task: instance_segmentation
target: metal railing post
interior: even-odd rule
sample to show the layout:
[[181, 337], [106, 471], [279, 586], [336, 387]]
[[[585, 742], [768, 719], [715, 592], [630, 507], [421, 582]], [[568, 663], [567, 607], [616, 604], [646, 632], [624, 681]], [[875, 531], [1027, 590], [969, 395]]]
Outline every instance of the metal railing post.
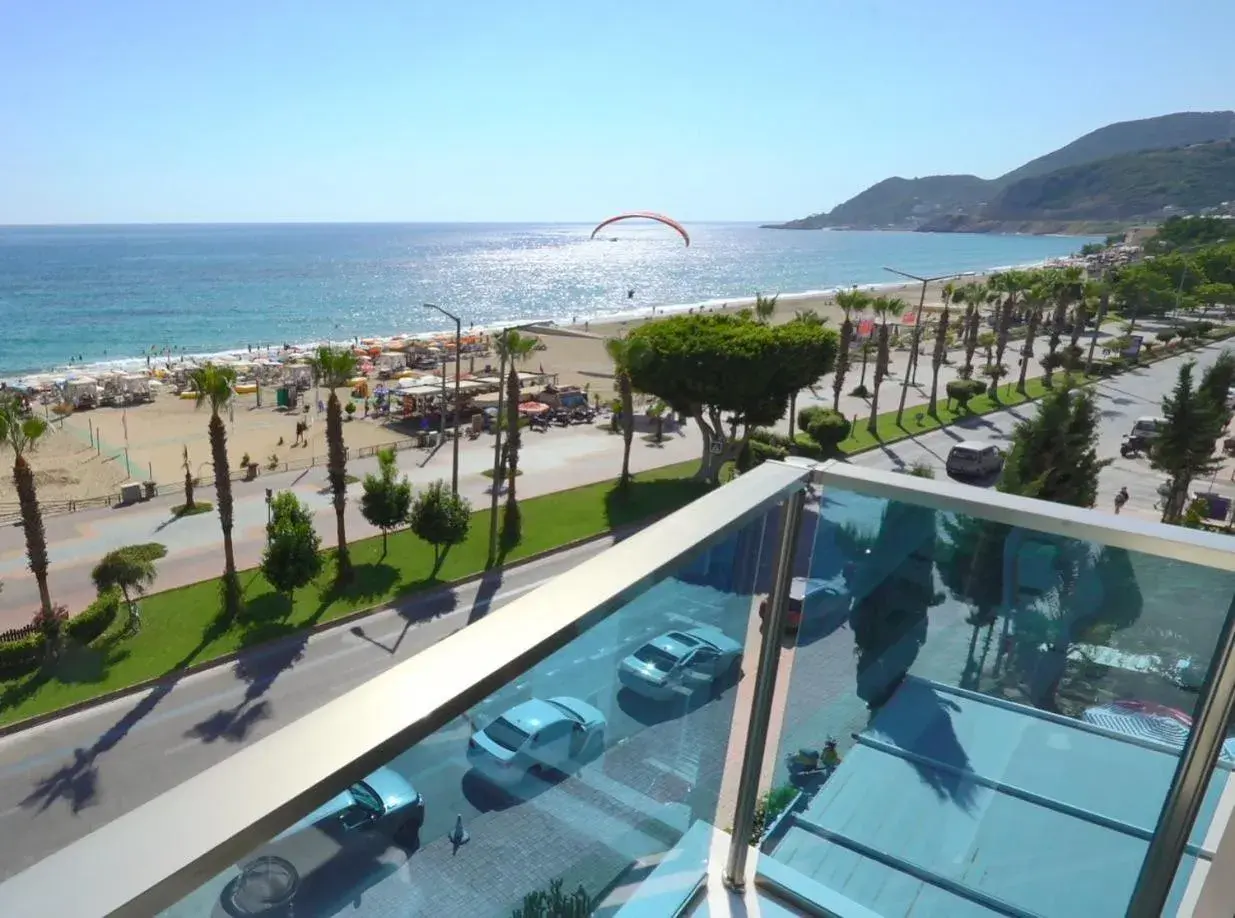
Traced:
[[1235, 600], [1231, 602], [1217, 645], [1217, 651], [1199, 697], [1193, 726], [1183, 750], [1139, 874], [1126, 915], [1130, 918], [1157, 918], [1162, 915], [1186, 844], [1221, 751], [1235, 700]]
[[780, 656], [780, 642], [784, 631], [785, 615], [805, 494], [801, 489], [784, 502], [774, 570], [774, 579], [763, 628], [747, 733], [743, 754], [730, 847], [724, 876], [726, 884], [736, 889], [744, 888], [746, 863], [750, 836], [753, 826]]

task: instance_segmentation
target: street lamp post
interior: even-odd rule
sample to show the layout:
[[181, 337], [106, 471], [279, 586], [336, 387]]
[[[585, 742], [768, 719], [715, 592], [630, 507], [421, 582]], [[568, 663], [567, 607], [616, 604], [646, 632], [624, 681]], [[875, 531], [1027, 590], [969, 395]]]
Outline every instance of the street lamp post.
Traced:
[[916, 311], [909, 364], [906, 369], [896, 419], [897, 425], [901, 423], [909, 386], [916, 383], [916, 371], [918, 363], [920, 343], [922, 317], [926, 293], [928, 285], [933, 282], [966, 276], [973, 276], [974, 272], [962, 272], [930, 277], [922, 277], [885, 266], [886, 271], [921, 283], [920, 299]]
[[[461, 319], [437, 305], [425, 303], [425, 308], [437, 311], [454, 322], [456, 327], [455, 344], [454, 425], [454, 435], [452, 469], [452, 493], [458, 494], [460, 422], [460, 404], [461, 340]], [[443, 373], [442, 437], [445, 437], [445, 378]]]

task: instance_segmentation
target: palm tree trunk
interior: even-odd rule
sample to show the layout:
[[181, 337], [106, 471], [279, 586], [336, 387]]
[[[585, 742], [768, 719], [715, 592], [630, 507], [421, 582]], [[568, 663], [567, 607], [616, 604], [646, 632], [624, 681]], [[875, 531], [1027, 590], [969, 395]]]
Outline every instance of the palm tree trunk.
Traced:
[[971, 378], [973, 373], [973, 359], [976, 352], [980, 318], [976, 305], [968, 305], [964, 323], [965, 339], [964, 343], [965, 353], [965, 363], [961, 375], [965, 379]]
[[629, 464], [634, 432], [633, 403], [633, 392], [629, 376], [623, 371], [618, 379], [622, 413], [623, 440], [624, 444], [621, 476], [619, 484], [624, 487], [629, 484], [630, 477]]
[[796, 402], [798, 395], [798, 391], [794, 390], [790, 395], [789, 406], [789, 420], [788, 435], [791, 442], [794, 438], [795, 432], [796, 408]]
[[337, 532], [336, 578], [341, 584], [350, 581], [353, 571], [347, 539], [345, 519], [346, 503], [346, 452], [342, 422], [342, 409], [336, 391], [332, 388], [327, 404], [326, 427], [328, 450], [328, 478], [332, 493], [332, 500], [336, 516]]
[[18, 496], [29, 567], [35, 577], [40, 597], [41, 608], [45, 615], [51, 615], [52, 609], [48, 581], [48, 559], [44, 524], [38, 500], [34, 473], [24, 455], [18, 454], [14, 462], [13, 479]]
[[877, 421], [880, 387], [886, 373], [886, 368], [888, 360], [888, 340], [887, 327], [885, 323], [878, 329], [878, 348], [873, 379], [873, 387], [871, 395], [871, 410], [867, 428], [874, 435], [877, 431]]
[[847, 315], [841, 327], [841, 338], [838, 357], [834, 373], [833, 388], [834, 396], [832, 409], [839, 411], [839, 399], [843, 390], [844, 382], [850, 363], [850, 353], [853, 328], [850, 320]]
[[[222, 531], [225, 560], [225, 587], [230, 590], [235, 590], [237, 577], [232, 534], [233, 524], [233, 502], [230, 477], [230, 468], [227, 455], [226, 430], [224, 423], [217, 412], [212, 412], [208, 427], [215, 481], [219, 518]], [[233, 607], [226, 610], [231, 614], [237, 610]], [[233, 597], [238, 601], [238, 593]]]
[[1086, 375], [1091, 375], [1096, 345], [1102, 322], [1105, 317], [1108, 308], [1109, 300], [1109, 294], [1103, 290], [1100, 298], [1098, 311], [1095, 321], [1094, 331], [1090, 341], [1086, 364]]
[[1029, 316], [1028, 325], [1025, 343], [1022, 349], [1022, 357], [1016, 391], [1022, 395], [1026, 394], [1026, 379], [1029, 362], [1033, 355], [1033, 347], [1039, 325], [1039, 313], [1035, 310]]
[[508, 458], [507, 471], [508, 476], [507, 507], [513, 507], [516, 503], [516, 480], [518, 473], [518, 453], [521, 443], [518, 408], [519, 400], [519, 379], [512, 361], [507, 384], [507, 407], [508, 411], [507, 424], [507, 454]]

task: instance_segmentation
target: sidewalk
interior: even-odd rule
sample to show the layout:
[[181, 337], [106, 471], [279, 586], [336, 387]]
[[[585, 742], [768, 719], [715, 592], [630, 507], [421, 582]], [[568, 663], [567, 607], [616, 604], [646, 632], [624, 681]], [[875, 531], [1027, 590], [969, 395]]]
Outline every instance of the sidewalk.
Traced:
[[[158, 565], [157, 590], [171, 589], [219, 575], [222, 569], [221, 534], [216, 512], [174, 520], [170, 508], [183, 503], [183, 493], [172, 493], [135, 506], [94, 510], [47, 518], [46, 533], [50, 556], [50, 587], [53, 599], [77, 614], [95, 597], [89, 571], [105, 552], [129, 544], [155, 541], [167, 545], [168, 555]], [[594, 427], [554, 428], [543, 434], [524, 433], [517, 489], [523, 499], [615, 478], [621, 469], [622, 437]], [[259, 564], [265, 536], [265, 489], [294, 491], [313, 511], [324, 548], [335, 546], [335, 526], [325, 467], [263, 475], [253, 482], [233, 482], [236, 563], [242, 570]], [[0, 527], [0, 630], [28, 624], [38, 604], [36, 584], [27, 568], [23, 530], [15, 525]], [[631, 467], [636, 472], [699, 458], [702, 446], [692, 425], [681, 434], [668, 434], [659, 446], [637, 434], [632, 446]], [[477, 511], [490, 505], [490, 481], [481, 472], [492, 467], [493, 438], [485, 436], [476, 441], [461, 440], [459, 489]], [[451, 479], [452, 453], [449, 443], [430, 457], [423, 450], [396, 453], [400, 471], [419, 489], [436, 479]], [[379, 534], [359, 512], [360, 484], [350, 486], [346, 521], [349, 541]], [[360, 478], [377, 469], [376, 457], [349, 462], [348, 473]], [[197, 499], [216, 503], [213, 487], [198, 487]]]

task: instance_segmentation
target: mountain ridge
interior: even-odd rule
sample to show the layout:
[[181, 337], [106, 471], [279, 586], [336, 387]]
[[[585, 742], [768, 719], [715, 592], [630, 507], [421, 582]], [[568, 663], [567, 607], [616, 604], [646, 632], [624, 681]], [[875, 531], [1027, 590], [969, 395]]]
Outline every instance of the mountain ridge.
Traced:
[[[1235, 138], [1235, 111], [1183, 112], [1107, 125], [1084, 135], [1058, 149], [1038, 157], [992, 180], [972, 175], [935, 175], [913, 178], [889, 177], [827, 211], [779, 224], [766, 224], [765, 228], [786, 229], [848, 228], [853, 229], [921, 229], [925, 231], [975, 231], [946, 228], [952, 226], [987, 226], [984, 232], [1002, 231], [997, 227], [1011, 220], [982, 212], [1012, 185], [1115, 157], [1183, 147]], [[1066, 231], [1058, 217], [1043, 213], [1018, 214], [1017, 225], [1023, 228], [1001, 230], [1019, 232], [1027, 225], [1043, 223], [1045, 228], [1028, 231], [1049, 232]], [[1118, 218], [1078, 215], [1070, 220], [1101, 220]]]

